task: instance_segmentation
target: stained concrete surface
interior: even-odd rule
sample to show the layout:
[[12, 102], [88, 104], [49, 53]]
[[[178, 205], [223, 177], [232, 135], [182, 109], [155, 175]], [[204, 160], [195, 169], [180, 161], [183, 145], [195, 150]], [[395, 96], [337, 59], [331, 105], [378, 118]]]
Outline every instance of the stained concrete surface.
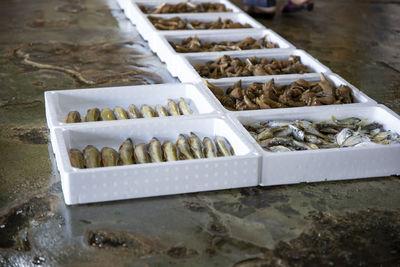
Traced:
[[[262, 188], [258, 187], [66, 207], [64, 202], [45, 123], [43, 92], [47, 90], [169, 82], [175, 80], [167, 72], [165, 67], [149, 49], [114, 1], [75, 0], [63, 1], [4, 0], [0, 4], [0, 211], [0, 265], [9, 266], [43, 265], [88, 266], [111, 265], [160, 266], [167, 265], [190, 266], [344, 266], [398, 266], [400, 262], [400, 193], [399, 177], [380, 177], [371, 179]], [[387, 105], [399, 114], [400, 56], [400, 1], [338, 1], [316, 0], [315, 10], [311, 13], [277, 14], [273, 20], [259, 19], [264, 25], [273, 29], [300, 49], [304, 49], [378, 102]]]

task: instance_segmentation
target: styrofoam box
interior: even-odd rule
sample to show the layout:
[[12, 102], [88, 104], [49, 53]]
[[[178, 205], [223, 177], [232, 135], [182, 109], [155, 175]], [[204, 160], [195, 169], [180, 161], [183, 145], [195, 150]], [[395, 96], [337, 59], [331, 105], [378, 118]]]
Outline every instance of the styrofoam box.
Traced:
[[[220, 116], [203, 116], [195, 118], [188, 117], [184, 119], [172, 118], [153, 120], [125, 120], [115, 124], [97, 124], [64, 128], [60, 127], [55, 129], [55, 141], [59, 149], [55, 151], [57, 164], [61, 175], [61, 180], [65, 201], [67, 205], [75, 204], [174, 194], [222, 189], [252, 186], [259, 184], [260, 166], [260, 155], [243, 135], [235, 131], [235, 127], [228, 118]], [[235, 150], [235, 156], [223, 157], [212, 159], [200, 159], [172, 162], [153, 163], [88, 169], [79, 169], [71, 167], [68, 153], [69, 149], [75, 148], [82, 151], [89, 143], [99, 149], [106, 146], [117, 150], [123, 141], [130, 137], [135, 144], [142, 143], [148, 143], [153, 137], [157, 137], [161, 143], [167, 140], [175, 142], [180, 134], [188, 134], [192, 131], [197, 134], [199, 138], [221, 136], [225, 136]]]
[[[235, 22], [238, 22], [243, 24], [248, 23], [252, 28], [224, 29], [208, 29], [200, 30], [196, 29], [195, 31], [198, 31], [212, 33], [228, 34], [238, 32], [246, 32], [252, 29], [265, 29], [265, 27], [249, 16], [244, 13], [184, 13], [180, 14], [172, 14], [150, 15], [154, 17], [158, 17], [166, 19], [179, 16], [182, 19], [191, 21], [195, 20], [203, 22], [207, 22], [216, 21], [219, 17], [223, 20], [230, 19]], [[153, 44], [159, 40], [157, 35], [163, 32], [176, 33], [189, 35], [195, 30], [173, 30], [169, 31], [161, 30], [157, 30], [150, 21], [146, 15], [143, 19], [138, 18], [137, 28], [140, 34], [148, 41], [151, 48], [153, 48]]]
[[[185, 2], [189, 2], [190, 1], [178, 0], [157, 1], [144, 1], [138, 0], [140, 1], [136, 1], [132, 4], [139, 6], [137, 7], [144, 6], [148, 8], [153, 8], [155, 9], [165, 3], [172, 4], [176, 4]], [[190, 3], [197, 5], [197, 4], [206, 3], [217, 3], [224, 4], [226, 8], [233, 10], [227, 12], [241, 12], [241, 9], [229, 1], [225, 0], [191, 0]], [[202, 12], [205, 13], [214, 13], [212, 12]], [[142, 13], [146, 15], [150, 15], [151, 14], [146, 14], [142, 12]]]
[[[221, 53], [221, 51], [215, 52], [204, 52], [182, 53], [176, 52], [169, 42], [180, 43], [185, 39], [197, 35], [201, 42], [208, 42], [212, 41], [216, 42], [229, 41], [235, 42], [240, 41], [248, 37], [251, 37], [257, 40], [261, 39], [267, 36], [267, 40], [278, 44], [280, 48], [253, 49], [252, 52], [268, 52], [272, 53], [280, 51], [283, 49], [294, 49], [295, 47], [272, 30], [264, 29], [259, 29], [255, 30], [252, 30], [245, 33], [233, 33], [229, 34], [211, 33], [200, 31], [194, 31], [189, 34], [171, 34], [167, 32], [159, 34], [159, 41], [153, 43], [152, 50], [157, 53], [160, 59], [165, 62], [169, 61], [173, 58], [180, 55], [208, 56], [214, 53]], [[237, 54], [241, 54], [251, 51], [249, 50], [241, 50], [239, 51], [229, 51], [231, 55]], [[178, 73], [172, 73], [175, 77]], [[172, 72], [175, 69], [171, 69]]]
[[[329, 73], [325, 75], [329, 81], [330, 80], [337, 88], [341, 85], [346, 85], [350, 87], [352, 91], [352, 95], [354, 100], [354, 104], [345, 104], [348, 106], [363, 104], [368, 105], [377, 105], [376, 101], [372, 99], [348, 82], [338, 75], [333, 73]], [[231, 111], [226, 109], [215, 96], [203, 81], [198, 85], [204, 87], [204, 91], [207, 91], [212, 99], [214, 100], [216, 105], [225, 113], [247, 113], [251, 114], [255, 110], [237, 111]], [[289, 85], [297, 80], [302, 77], [283, 78], [279, 77], [274, 80], [276, 85]], [[212, 84], [222, 89], [225, 93], [228, 88], [234, 84], [233, 82], [221, 81], [217, 80]], [[261, 77], [256, 80], [242, 82], [242, 87], [245, 88], [254, 83], [265, 83], [271, 80], [267, 77]], [[320, 81], [320, 77], [309, 77], [304, 79], [307, 81], [316, 82]], [[323, 105], [318, 108], [323, 108], [333, 105]], [[279, 110], [292, 109], [293, 107], [288, 108], [282, 108]], [[305, 106], [300, 108], [306, 108]]]
[[274, 120], [291, 120], [302, 119], [316, 121], [331, 119], [332, 114], [339, 119], [350, 117], [366, 118], [382, 124], [386, 130], [390, 130], [394, 132], [400, 133], [400, 116], [389, 109], [382, 105], [372, 106], [332, 106], [321, 110], [317, 107], [306, 109], [296, 108], [296, 110], [264, 110], [245, 115], [237, 113], [230, 113], [229, 116], [243, 133], [247, 135], [248, 137], [263, 155], [262, 164], [262, 168], [261, 185], [265, 186], [297, 183], [304, 182], [314, 182], [332, 180], [338, 180], [362, 178], [395, 175], [400, 175], [400, 144], [359, 147], [326, 149], [274, 153], [263, 150], [244, 128], [241, 123], [248, 124], [259, 121]]
[[[217, 81], [226, 82], [235, 82], [239, 80], [246, 81], [255, 81], [261, 77], [276, 78], [280, 77], [295, 78], [319, 77], [320, 73], [329, 73], [332, 71], [316, 59], [303, 50], [280, 50], [274, 53], [263, 51], [254, 52], [249, 50], [242, 54], [232, 54], [228, 51], [218, 52], [209, 55], [197, 56], [188, 56], [184, 55], [180, 57], [180, 62], [176, 60], [167, 61], [167, 67], [170, 72], [178, 73], [177, 77], [183, 82], [199, 82], [204, 80], [208, 80], [213, 83]], [[234, 58], [238, 58], [242, 60], [252, 57], [283, 60], [288, 59], [290, 55], [300, 56], [301, 60], [301, 63], [312, 69], [313, 73], [298, 74], [284, 74], [278, 75], [256, 76], [252, 76], [232, 77], [216, 79], [202, 78], [197, 72], [194, 67], [198, 64], [203, 65], [210, 61], [214, 61], [224, 55], [229, 55]]]

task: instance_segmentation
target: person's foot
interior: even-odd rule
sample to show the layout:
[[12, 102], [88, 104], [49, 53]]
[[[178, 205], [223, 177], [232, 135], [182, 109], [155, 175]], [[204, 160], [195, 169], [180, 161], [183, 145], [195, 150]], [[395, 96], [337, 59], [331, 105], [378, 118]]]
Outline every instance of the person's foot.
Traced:
[[276, 6], [264, 7], [256, 6], [244, 5], [243, 8], [243, 10], [247, 13], [252, 16], [267, 18], [272, 17], [275, 15], [276, 11]]
[[310, 1], [306, 1], [301, 4], [296, 4], [293, 2], [289, 0], [289, 1], [282, 9], [282, 13], [296, 12], [301, 11], [310, 11], [313, 9], [314, 5], [314, 3]]

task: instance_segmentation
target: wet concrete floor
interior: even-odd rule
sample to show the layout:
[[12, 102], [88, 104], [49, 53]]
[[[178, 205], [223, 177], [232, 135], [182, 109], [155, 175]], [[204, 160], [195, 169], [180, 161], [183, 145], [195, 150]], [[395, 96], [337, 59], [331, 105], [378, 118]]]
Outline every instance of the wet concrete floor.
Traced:
[[[176, 265], [181, 266], [356, 266], [400, 266], [400, 183], [398, 177], [380, 177], [371, 179], [260, 188], [259, 187], [66, 207], [61, 192], [60, 179], [49, 143], [45, 120], [43, 92], [49, 90], [170, 82], [174, 80], [125, 17], [114, 1], [74, 0], [3, 0], [0, 5], [0, 266], [56, 265], [75, 266], [123, 265], [150, 266]], [[304, 49], [378, 102], [400, 113], [400, 1], [315, 0], [314, 12], [283, 15], [278, 13], [273, 20], [259, 19], [266, 26], [273, 29], [300, 49]]]

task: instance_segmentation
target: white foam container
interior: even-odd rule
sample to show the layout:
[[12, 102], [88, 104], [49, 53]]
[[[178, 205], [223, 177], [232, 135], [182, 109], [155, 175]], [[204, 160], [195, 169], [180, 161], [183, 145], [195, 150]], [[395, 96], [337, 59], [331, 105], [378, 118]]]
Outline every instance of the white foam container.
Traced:
[[[219, 109], [217, 108], [207, 92], [193, 84], [188, 84], [172, 83], [168, 84], [114, 87], [86, 89], [62, 90], [49, 91], [45, 92], [45, 101], [47, 125], [50, 130], [50, 135], [54, 152], [58, 149], [54, 144], [54, 128], [59, 127], [69, 127], [72, 125], [87, 125], [92, 126], [93, 124], [118, 125], [119, 120], [73, 123], [64, 123], [69, 112], [74, 110], [78, 111], [83, 119], [86, 114], [87, 110], [96, 107], [100, 109], [107, 108], [113, 109], [116, 106], [121, 106], [126, 110], [130, 104], [135, 104], [139, 110], [142, 104], [146, 104], [154, 108], [155, 105], [160, 104], [165, 107], [169, 98], [176, 101], [180, 98], [184, 98], [193, 113], [193, 116], [203, 114], [220, 113]], [[187, 117], [183, 115], [178, 117]]]
[[[355, 103], [349, 104], [345, 104], [346, 106], [361, 105], [359, 104], [370, 105], [377, 105], [376, 101], [367, 96], [367, 95], [348, 82], [338, 75], [332, 73], [328, 73], [324, 75], [337, 87], [341, 85], [345, 85], [350, 87], [352, 91], [352, 95]], [[238, 113], [251, 114], [254, 110], [240, 111], [233, 111], [226, 109], [210, 90], [204, 82], [200, 82], [198, 86], [204, 87], [204, 91], [206, 91], [214, 101], [216, 106], [225, 113]], [[298, 79], [297, 77], [287, 78], [278, 77], [274, 80], [276, 85], [288, 85], [294, 82]], [[242, 87], [245, 88], [254, 83], [264, 83], [270, 81], [270, 78], [264, 77], [259, 78], [251, 81], [247, 80], [242, 82]], [[220, 88], [225, 92], [226, 92], [228, 88], [235, 83], [223, 81], [216, 80], [213, 84]], [[304, 80], [314, 82], [320, 81], [320, 77], [309, 77]], [[322, 108], [328, 107], [333, 105], [323, 105], [318, 107], [324, 109]], [[288, 108], [282, 108], [279, 110], [293, 109], [293, 107]], [[344, 104], [334, 105], [336, 106], [341, 106]], [[303, 108], [309, 108], [307, 107], [300, 107]]]
[[[229, 41], [237, 42], [249, 37], [259, 40], [266, 36], [267, 36], [267, 40], [278, 44], [279, 48], [258, 49], [235, 51], [229, 51], [231, 55], [240, 54], [251, 52], [264, 52], [275, 53], [281, 51], [284, 49], [295, 49], [295, 47], [279, 35], [273, 31], [268, 29], [259, 29], [257, 30], [251, 30], [244, 33], [232, 33], [228, 34], [212, 33], [201, 31], [194, 31], [189, 34], [191, 35], [178, 33], [179, 34], [173, 34], [165, 32], [159, 34], [159, 41], [153, 43], [152, 48], [157, 54], [162, 61], [167, 62], [171, 61], [175, 57], [183, 55], [190, 56], [209, 56], [213, 54], [219, 54], [222, 52], [204, 52], [182, 53], [176, 52], [169, 42], [180, 43], [185, 39], [197, 35], [201, 41], [205, 41], [207, 42], [212, 41], [216, 42]], [[179, 73], [172, 73], [176, 77]]]
[[[281, 77], [288, 78], [298, 78], [319, 77], [320, 73], [331, 73], [331, 70], [309, 54], [303, 50], [291, 50], [287, 49], [285, 50], [280, 50], [274, 53], [263, 51], [254, 52], [250, 50], [242, 54], [232, 54], [226, 51], [222, 52], [216, 52], [210, 55], [196, 56], [180, 56], [181, 61], [173, 60], [166, 62], [168, 70], [172, 73], [178, 73], [177, 77], [183, 82], [199, 82], [207, 80], [213, 83], [217, 81], [234, 83], [239, 80], [246, 81], [255, 81], [261, 77], [270, 78], [268, 79]], [[198, 64], [203, 65], [210, 61], [213, 61], [224, 55], [227, 55], [244, 60], [251, 57], [263, 58], [264, 57], [269, 59], [274, 58], [280, 60], [285, 60], [291, 55], [299, 56], [301, 59], [301, 63], [307, 66], [313, 71], [312, 73], [298, 74], [287, 74], [277, 75], [255, 76], [231, 77], [216, 79], [202, 78], [197, 72], [194, 67]]]
[[[57, 127], [55, 131], [55, 143], [58, 148], [55, 152], [57, 165], [61, 175], [61, 182], [65, 201], [67, 205], [86, 203], [175, 194], [223, 189], [252, 186], [258, 185], [260, 173], [260, 155], [254, 148], [248, 139], [238, 132], [230, 120], [222, 116], [203, 116], [198, 118], [188, 117], [183, 119], [173, 118], [146, 120], [129, 120], [121, 121], [117, 124], [94, 124], [89, 126]], [[117, 150], [123, 141], [130, 137], [135, 144], [142, 143], [148, 143], [152, 137], [156, 137], [162, 142], [167, 140], [175, 142], [180, 134], [188, 134], [192, 131], [201, 138], [206, 137], [225, 136], [235, 150], [235, 156], [170, 162], [154, 163], [87, 169], [78, 169], [71, 166], [68, 154], [69, 149], [75, 148], [82, 151], [89, 144], [93, 145], [99, 149], [106, 146], [111, 147]]]
[[[197, 20], [203, 22], [207, 22], [216, 21], [219, 17], [223, 20], [230, 19], [235, 22], [238, 22], [243, 24], [248, 23], [253, 28], [226, 29], [208, 29], [200, 30], [196, 29], [195, 31], [213, 33], [228, 34], [242, 32], [246, 32], [250, 30], [259, 29], [265, 29], [265, 27], [249, 16], [244, 13], [228, 13], [191, 13], [173, 14], [155, 15], [151, 15], [154, 17], [158, 17], [166, 19], [174, 17], [179, 17], [184, 20], [188, 20], [190, 21]], [[158, 35], [165, 32], [179, 34], [177, 33], [189, 35], [195, 30], [173, 30], [169, 31], [161, 30], [157, 30], [150, 21], [147, 16], [141, 17], [143, 18], [138, 17], [137, 25], [137, 29], [144, 39], [148, 41], [151, 48], [154, 46], [154, 42], [158, 42]]]
[[[150, 8], [154, 8], [154, 9], [165, 3], [172, 4], [176, 4], [185, 2], [189, 2], [188, 1], [181, 0], [177, 0], [157, 1], [144, 1], [141, 0], [132, 2], [132, 4], [137, 6], [141, 12], [139, 6], [144, 6]], [[209, 3], [217, 3], [224, 4], [226, 8], [233, 10], [227, 12], [242, 12], [242, 10], [231, 2], [226, 0], [191, 0], [190, 3], [194, 4]], [[200, 14], [208, 13], [216, 13], [214, 12], [203, 12]], [[146, 14], [142, 12], [142, 14], [149, 15], [151, 14]], [[200, 13], [193, 13], [195, 14], [199, 14]], [[185, 14], [183, 13], [178, 13], [181, 14]]]
[[350, 117], [367, 118], [382, 124], [386, 130], [390, 130], [394, 132], [400, 133], [400, 116], [395, 113], [383, 105], [369, 106], [332, 106], [321, 109], [317, 107], [313, 107], [305, 109], [299, 108], [280, 110], [267, 110], [255, 111], [250, 114], [236, 113], [231, 113], [228, 115], [238, 127], [251, 141], [262, 154], [262, 172], [260, 185], [266, 186], [299, 183], [304, 182], [313, 182], [352, 179], [393, 175], [400, 175], [400, 144], [363, 147], [340, 148], [302, 151], [285, 152], [279, 153], [268, 152], [262, 149], [242, 125], [258, 121], [275, 120], [291, 120], [302, 119], [316, 121], [330, 119], [332, 115], [339, 119]]

